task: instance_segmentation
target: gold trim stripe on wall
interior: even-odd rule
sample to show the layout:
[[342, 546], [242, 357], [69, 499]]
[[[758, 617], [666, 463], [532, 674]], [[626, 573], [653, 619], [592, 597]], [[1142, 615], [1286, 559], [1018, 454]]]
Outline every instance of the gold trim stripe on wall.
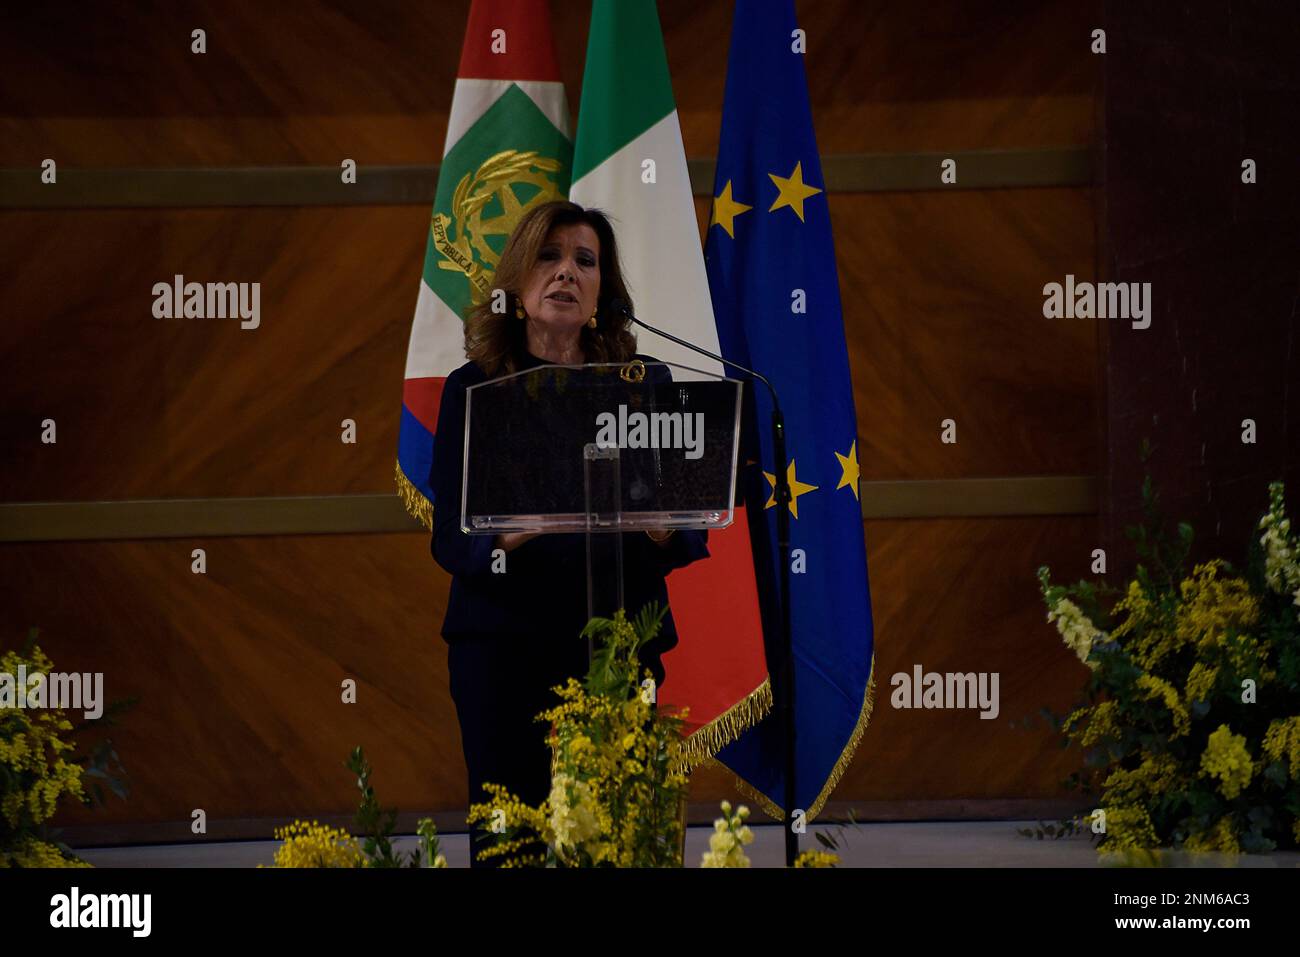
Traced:
[[[423, 531], [407, 513], [396, 494], [367, 494], [359, 495], [145, 500], [90, 502], [45, 502], [0, 504], [0, 543], [318, 534], [378, 534]], [[1097, 514], [1099, 481], [1093, 476], [1046, 476], [1036, 477], [928, 480], [874, 481], [860, 483], [861, 508], [865, 519], [957, 517], [999, 517]]]
[[1092, 476], [1042, 476], [1010, 478], [976, 478], [932, 480], [866, 481], [859, 482], [859, 494], [864, 518], [881, 519], [955, 517], [996, 517], [1097, 514], [1099, 507], [1098, 479]]
[[[40, 169], [0, 169], [0, 208], [201, 207], [272, 206], [432, 205], [439, 171], [438, 165], [407, 166], [360, 166], [355, 184], [342, 184], [340, 167], [274, 167], [174, 169], [60, 168], [56, 184], [42, 184]], [[1092, 186], [1096, 164], [1090, 147], [1056, 148], [876, 154], [829, 154], [821, 157], [825, 187], [829, 192], [851, 192]], [[714, 157], [687, 161], [694, 195], [711, 196], [716, 164]], [[941, 162], [949, 157], [957, 162], [956, 183], [946, 185], [940, 181]]]

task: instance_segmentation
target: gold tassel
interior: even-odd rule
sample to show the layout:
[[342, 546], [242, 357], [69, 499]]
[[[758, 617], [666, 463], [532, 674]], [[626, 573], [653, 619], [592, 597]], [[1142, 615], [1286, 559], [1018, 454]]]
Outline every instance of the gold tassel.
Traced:
[[[736, 789], [742, 796], [758, 805], [760, 809], [772, 819], [778, 821], [784, 820], [784, 812], [763, 794], [752, 787], [742, 778], [732, 772], [734, 785]], [[712, 762], [716, 766], [731, 771], [725, 764], [713, 757]]]
[[399, 461], [395, 468], [395, 479], [398, 493], [408, 513], [422, 523], [426, 529], [432, 530], [433, 522], [433, 505], [423, 494], [404, 474]]
[[819, 814], [827, 800], [847, 770], [869, 723], [874, 707], [875, 699], [874, 650], [871, 671], [865, 696], [859, 719], [851, 736], [830, 774], [824, 787], [809, 812], [808, 819], [812, 820]]
[[689, 770], [711, 759], [716, 752], [739, 737], [744, 731], [753, 726], [771, 710], [773, 700], [770, 679], [766, 677], [757, 688], [724, 712], [688, 736], [682, 745], [683, 759]]
[[[869, 723], [875, 704], [874, 650], [871, 671], [859, 718], [851, 735], [820, 793], [806, 813], [806, 820], [812, 822], [822, 810], [827, 800], [846, 772]], [[755, 803], [773, 820], [785, 820], [785, 814], [782, 809], [716, 758], [710, 758], [707, 763], [732, 772], [734, 786], [741, 795]]]

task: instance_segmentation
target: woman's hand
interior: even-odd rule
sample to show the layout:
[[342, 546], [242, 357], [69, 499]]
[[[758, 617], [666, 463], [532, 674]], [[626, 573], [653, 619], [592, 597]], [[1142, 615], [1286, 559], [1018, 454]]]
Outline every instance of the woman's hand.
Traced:
[[497, 535], [494, 541], [495, 546], [501, 548], [507, 553], [528, 541], [539, 536], [541, 532], [529, 532], [525, 533], [507, 533]]
[[657, 529], [655, 530], [646, 530], [647, 534], [653, 542], [661, 547], [666, 547], [670, 539], [674, 532], [674, 529]]

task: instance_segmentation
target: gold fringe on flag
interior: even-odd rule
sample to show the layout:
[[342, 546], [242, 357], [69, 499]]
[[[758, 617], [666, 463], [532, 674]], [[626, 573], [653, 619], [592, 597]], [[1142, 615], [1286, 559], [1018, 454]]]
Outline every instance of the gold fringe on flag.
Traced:
[[[784, 812], [761, 792], [751, 786], [741, 777], [732, 772], [733, 776], [733, 782], [736, 789], [744, 798], [758, 805], [761, 810], [771, 818], [778, 821], [784, 820]], [[730, 771], [728, 767], [716, 758], [711, 758], [709, 763], [725, 770]]]
[[[869, 723], [875, 704], [874, 650], [871, 669], [862, 707], [856, 725], [816, 800], [806, 813], [806, 820], [812, 822], [824, 807], [825, 803], [845, 773]], [[733, 774], [734, 786], [741, 795], [757, 804], [761, 810], [774, 820], [785, 820], [785, 814], [782, 809], [719, 760], [711, 757], [708, 763], [725, 769]]]
[[683, 743], [683, 756], [689, 770], [711, 759], [713, 755], [763, 718], [771, 710], [773, 699], [770, 678], [765, 678], [759, 686], [727, 710], [688, 736]]
[[433, 522], [433, 505], [416, 486], [404, 475], [399, 460], [395, 468], [395, 480], [398, 493], [408, 513], [422, 523], [426, 529], [432, 530]]

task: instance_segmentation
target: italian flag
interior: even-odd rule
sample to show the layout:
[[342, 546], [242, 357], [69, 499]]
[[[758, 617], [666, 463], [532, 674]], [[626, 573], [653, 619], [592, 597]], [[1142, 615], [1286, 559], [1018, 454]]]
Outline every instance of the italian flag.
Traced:
[[[613, 221], [624, 271], [637, 317], [718, 354], [719, 344], [686, 161], [655, 0], [594, 0], [573, 161], [572, 201], [604, 210]], [[687, 749], [693, 764], [709, 758], [770, 710], [772, 697], [765, 659], [748, 523], [741, 506], [730, 528], [709, 534], [710, 559], [673, 572], [667, 582], [680, 644], [663, 658], [666, 676], [661, 703], [689, 708]], [[638, 330], [639, 350], [663, 360], [722, 374], [722, 365], [643, 330]]]
[[547, 0], [472, 0], [454, 91], [442, 162], [428, 234], [423, 271], [408, 347], [400, 427], [396, 483], [409, 512], [432, 527], [432, 491], [428, 483], [440, 399], [447, 374], [464, 363], [463, 317], [471, 303], [489, 289], [499, 254], [519, 218], [534, 204], [565, 197], [570, 177], [572, 151], [568, 106], [555, 55]]

